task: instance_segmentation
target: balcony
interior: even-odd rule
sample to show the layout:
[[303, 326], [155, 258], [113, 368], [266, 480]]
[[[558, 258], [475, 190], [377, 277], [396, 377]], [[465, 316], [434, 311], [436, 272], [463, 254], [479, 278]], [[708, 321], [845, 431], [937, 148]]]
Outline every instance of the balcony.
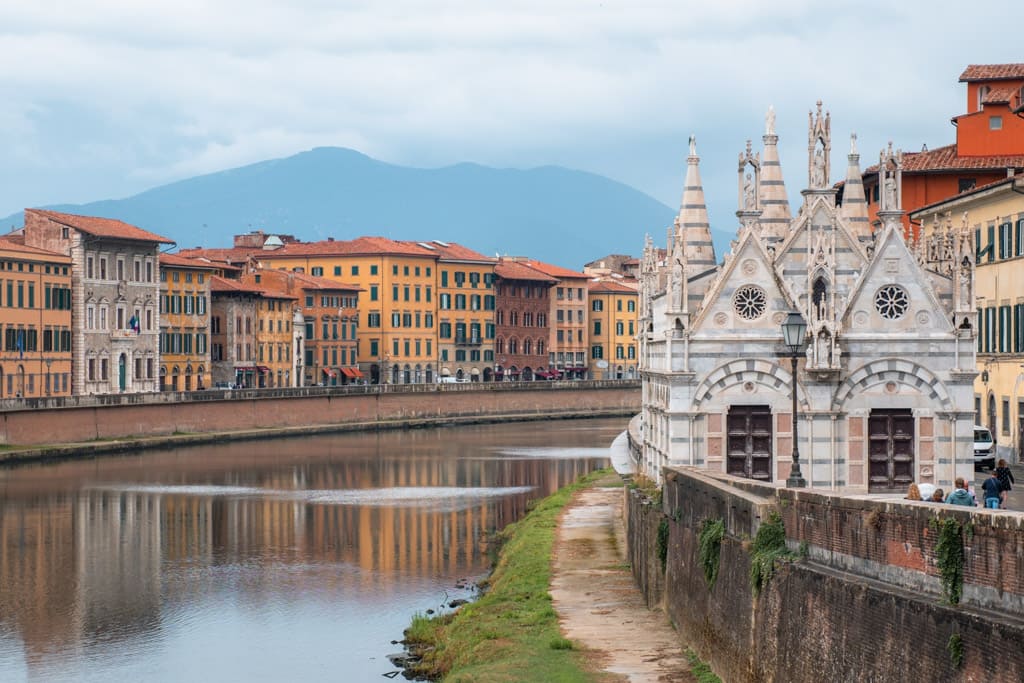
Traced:
[[479, 336], [456, 336], [454, 343], [458, 346], [463, 346], [478, 345], [482, 344], [482, 338]]

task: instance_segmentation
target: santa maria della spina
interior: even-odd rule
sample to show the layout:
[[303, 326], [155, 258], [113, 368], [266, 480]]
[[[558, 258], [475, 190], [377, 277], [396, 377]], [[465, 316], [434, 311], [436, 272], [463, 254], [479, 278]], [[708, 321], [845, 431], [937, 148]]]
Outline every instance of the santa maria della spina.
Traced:
[[[791, 213], [779, 158], [773, 111], [769, 110], [760, 152], [748, 142], [738, 161], [738, 233], [730, 253], [718, 264], [712, 243], [695, 141], [691, 138], [681, 209], [663, 250], [647, 239], [641, 268], [642, 472], [659, 483], [663, 466], [689, 466], [782, 484], [798, 471], [811, 488], [857, 493], [905, 491], [910, 482], [930, 482], [949, 491], [956, 476], [973, 477], [973, 381], [976, 374], [976, 315], [973, 303], [975, 249], [966, 216], [951, 218], [924, 237], [905, 236], [902, 205], [902, 153], [890, 147], [879, 154], [880, 201], [877, 224], [869, 223], [855, 135], [851, 135], [846, 179], [841, 187], [828, 186], [832, 140], [830, 117], [820, 104], [809, 116], [806, 188], [797, 215]], [[799, 347], [786, 346], [782, 325], [797, 311], [807, 326]], [[793, 419], [793, 360], [796, 355], [797, 425]], [[800, 468], [793, 465], [794, 432]]]

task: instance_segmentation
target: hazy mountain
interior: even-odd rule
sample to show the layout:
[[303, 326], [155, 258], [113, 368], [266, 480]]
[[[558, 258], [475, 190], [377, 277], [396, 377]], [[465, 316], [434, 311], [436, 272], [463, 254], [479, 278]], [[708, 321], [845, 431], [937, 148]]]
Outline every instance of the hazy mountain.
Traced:
[[[467, 163], [436, 169], [409, 168], [380, 162], [346, 148], [318, 148], [283, 159], [271, 160], [164, 185], [125, 199], [44, 207], [60, 211], [120, 219], [176, 240], [180, 247], [230, 247], [232, 234], [261, 229], [269, 233], [287, 233], [306, 241], [326, 238], [347, 239], [363, 235], [381, 235], [397, 239], [455, 241], [485, 254], [525, 255], [572, 268], [610, 253], [641, 254], [645, 232], [651, 234], [657, 245], [664, 245], [666, 227], [672, 224], [675, 210], [628, 186], [595, 174], [551, 166], [524, 170], [493, 168]], [[2, 226], [22, 225], [21, 213], [3, 219]], [[714, 235], [719, 252], [732, 236]]]

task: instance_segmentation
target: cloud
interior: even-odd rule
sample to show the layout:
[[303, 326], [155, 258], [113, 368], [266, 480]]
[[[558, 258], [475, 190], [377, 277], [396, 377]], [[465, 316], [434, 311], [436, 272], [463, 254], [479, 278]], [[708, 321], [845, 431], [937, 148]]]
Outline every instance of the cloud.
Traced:
[[[496, 4], [462, 0], [365, 2], [241, 0], [153, 2], [92, 0], [54, 8], [35, 2], [0, 8], [0, 31], [6, 47], [0, 61], [0, 143], [8, 162], [0, 173], [0, 212], [34, 204], [122, 196], [162, 182], [289, 154], [318, 145], [343, 145], [399, 164], [430, 165], [462, 161], [527, 166], [557, 163], [611, 175], [673, 204], [678, 200], [687, 135], [699, 136], [710, 203], [726, 224], [730, 222], [735, 156], [749, 136], [757, 140], [768, 104], [777, 108], [783, 163], [791, 186], [802, 177], [807, 110], [821, 97], [832, 111], [836, 138], [858, 130], [865, 161], [890, 138], [910, 149], [949, 142], [954, 132], [947, 121], [964, 106], [958, 73], [967, 63], [1017, 61], [1015, 32], [1024, 12], [1015, 5], [982, 0], [967, 13], [920, 2], [819, 3], [808, 0], [695, 2], [546, 0]], [[953, 38], [970, 33], [973, 24], [988, 37], [983, 46]], [[993, 12], [1004, 18], [992, 26]]]

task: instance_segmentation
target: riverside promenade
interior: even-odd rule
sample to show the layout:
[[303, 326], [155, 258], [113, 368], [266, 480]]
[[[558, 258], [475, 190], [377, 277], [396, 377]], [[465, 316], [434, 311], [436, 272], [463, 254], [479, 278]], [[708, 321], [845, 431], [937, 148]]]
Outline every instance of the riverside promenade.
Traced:
[[588, 654], [602, 670], [633, 683], [686, 683], [698, 680], [692, 672], [679, 635], [670, 624], [664, 611], [647, 609], [645, 600], [632, 575], [626, 555], [625, 527], [623, 521], [623, 488], [607, 486], [620, 478], [616, 473], [592, 487], [578, 491], [562, 513], [555, 539], [551, 588], [552, 601], [564, 635], [588, 650]]

